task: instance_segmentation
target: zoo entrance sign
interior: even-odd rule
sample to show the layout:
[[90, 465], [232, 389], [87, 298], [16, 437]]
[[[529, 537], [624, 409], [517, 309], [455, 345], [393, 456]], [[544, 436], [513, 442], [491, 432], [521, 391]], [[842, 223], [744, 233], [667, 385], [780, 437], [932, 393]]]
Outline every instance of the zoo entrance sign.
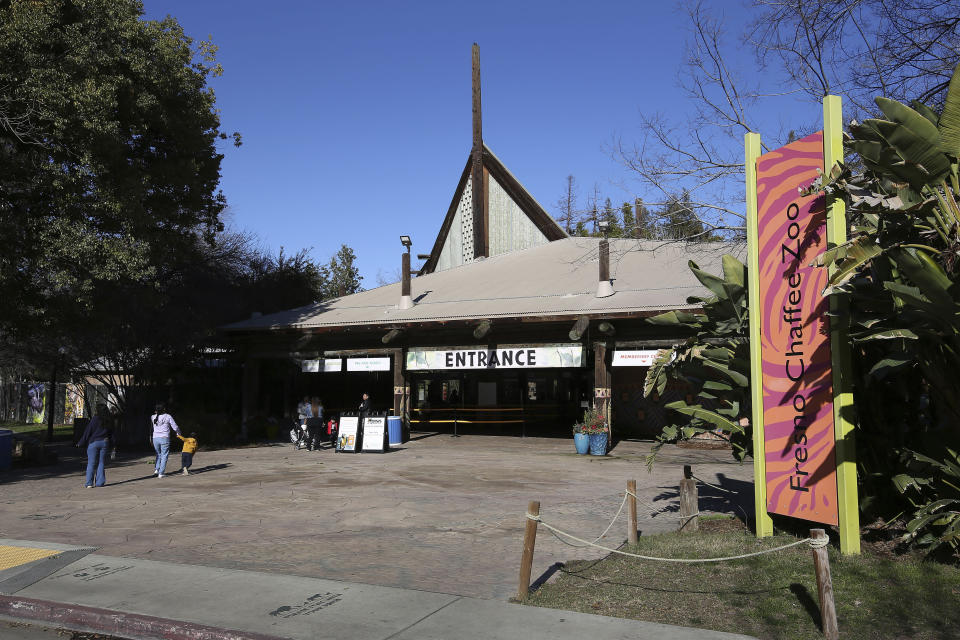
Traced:
[[818, 176], [842, 158], [840, 99], [829, 95], [824, 102], [824, 130], [761, 155], [759, 135], [752, 133], [746, 137], [748, 272], [749, 281], [752, 419], [754, 439], [755, 491], [758, 536], [773, 535], [771, 513], [839, 526], [842, 552], [859, 553], [859, 522], [852, 426], [847, 417], [850, 396], [848, 391], [849, 347], [841, 326], [831, 326], [830, 310], [837, 314], [836, 302], [823, 294], [828, 282], [827, 269], [813, 265], [828, 248], [846, 241], [846, 224], [842, 202], [827, 200], [823, 192], [806, 193]]
[[408, 351], [406, 359], [407, 370], [493, 369], [569, 368], [582, 366], [582, 345], [543, 345], [539, 346], [507, 345], [500, 345], [495, 348], [484, 348], [456, 347], [436, 349], [412, 349]]

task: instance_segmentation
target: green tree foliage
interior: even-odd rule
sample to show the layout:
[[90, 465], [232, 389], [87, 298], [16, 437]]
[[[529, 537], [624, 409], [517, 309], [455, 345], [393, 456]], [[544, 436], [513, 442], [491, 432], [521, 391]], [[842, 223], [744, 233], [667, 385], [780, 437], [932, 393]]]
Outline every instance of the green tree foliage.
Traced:
[[752, 454], [751, 429], [740, 424], [741, 419], [750, 415], [750, 362], [746, 267], [738, 259], [726, 254], [722, 258], [723, 278], [702, 271], [695, 262], [689, 261], [690, 270], [713, 295], [706, 297], [689, 297], [687, 303], [701, 306], [702, 313], [672, 311], [647, 319], [650, 324], [672, 328], [678, 333], [690, 336], [679, 346], [661, 351], [654, 363], [648, 370], [643, 395], [648, 396], [655, 391], [662, 395], [670, 379], [684, 382], [691, 386], [695, 401], [689, 404], [684, 399], [664, 405], [684, 418], [663, 428], [647, 460], [648, 465], [652, 465], [661, 447], [666, 443], [688, 438], [707, 431], [716, 432], [732, 444], [735, 457], [741, 460]]
[[908, 105], [880, 97], [875, 102], [884, 117], [851, 124], [847, 147], [863, 163], [860, 172], [845, 164], [834, 167], [825, 185], [815, 184], [812, 189], [825, 188], [827, 193], [845, 200], [853, 228], [848, 242], [825, 253], [819, 264], [834, 266], [827, 293], [843, 298], [850, 310], [845, 316], [855, 348], [858, 373], [855, 395], [860, 414], [859, 427], [867, 436], [858, 439], [858, 447], [863, 451], [866, 480], [881, 483], [873, 492], [881, 496], [891, 477], [887, 470], [901, 468], [905, 473], [894, 477], [894, 488], [910, 500], [915, 516], [908, 526], [908, 539], [922, 545], [960, 547], [960, 491], [955, 484], [958, 469], [955, 451], [960, 440], [960, 387], [955, 376], [960, 364], [960, 184], [960, 65], [954, 73], [941, 113], [917, 101]]
[[91, 305], [100, 283], [158, 281], [158, 266], [178, 247], [190, 244], [196, 232], [210, 238], [221, 228], [220, 214], [226, 203], [218, 190], [221, 155], [216, 148], [217, 139], [224, 138], [207, 80], [220, 72], [213, 44], [192, 42], [172, 17], [161, 21], [141, 21], [142, 5], [134, 0], [45, 1], [7, 0], [0, 2], [0, 224], [5, 230], [4, 250], [0, 259], [0, 331], [23, 319], [53, 315], [63, 304]]
[[621, 206], [621, 214], [623, 233], [623, 237], [638, 237], [637, 232], [637, 227], [633, 212], [633, 208], [630, 203], [624, 202]]
[[323, 298], [330, 298], [341, 297], [362, 291], [361, 278], [357, 267], [355, 266], [356, 256], [351, 248], [343, 244], [339, 250], [330, 260], [328, 264], [321, 268], [321, 276], [323, 284]]

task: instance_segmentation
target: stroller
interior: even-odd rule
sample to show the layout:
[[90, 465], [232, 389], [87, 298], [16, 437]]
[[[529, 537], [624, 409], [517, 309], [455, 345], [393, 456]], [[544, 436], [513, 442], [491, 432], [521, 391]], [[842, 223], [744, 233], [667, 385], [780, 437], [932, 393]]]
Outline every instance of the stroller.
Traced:
[[291, 443], [294, 444], [296, 450], [298, 450], [304, 446], [306, 446], [309, 441], [309, 436], [307, 426], [297, 421], [292, 426], [289, 432]]

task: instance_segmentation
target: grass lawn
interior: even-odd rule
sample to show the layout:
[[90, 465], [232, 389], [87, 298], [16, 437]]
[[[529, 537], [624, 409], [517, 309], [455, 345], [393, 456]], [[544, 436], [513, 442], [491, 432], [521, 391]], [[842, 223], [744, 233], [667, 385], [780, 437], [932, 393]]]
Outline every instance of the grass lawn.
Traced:
[[[681, 564], [645, 561], [612, 554], [599, 561], [578, 561], [565, 564], [558, 578], [529, 597], [530, 605], [747, 634], [764, 639], [821, 639], [818, 598], [811, 551], [806, 544], [783, 551], [731, 562], [699, 564]], [[844, 638], [934, 640], [960, 638], [960, 566], [924, 561], [921, 555], [895, 555], [886, 547], [867, 543], [861, 556], [841, 556], [837, 548], [830, 547], [830, 559], [840, 635]], [[624, 546], [625, 551], [660, 557], [715, 557], [736, 555], [783, 545], [797, 539], [783, 534], [759, 541], [736, 520], [702, 520], [702, 533], [681, 535], [674, 533], [641, 537], [636, 547]], [[551, 535], [542, 529], [537, 535]]]
[[[11, 421], [0, 421], [0, 429], [7, 429], [23, 435], [31, 436], [46, 442], [47, 432], [47, 424], [28, 424]], [[68, 441], [72, 440], [73, 434], [73, 425], [54, 424], [54, 441]]]

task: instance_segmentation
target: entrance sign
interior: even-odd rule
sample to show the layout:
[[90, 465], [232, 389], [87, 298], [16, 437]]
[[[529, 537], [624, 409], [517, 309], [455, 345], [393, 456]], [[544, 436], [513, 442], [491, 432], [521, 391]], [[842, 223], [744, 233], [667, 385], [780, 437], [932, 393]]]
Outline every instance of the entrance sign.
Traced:
[[303, 373], [315, 373], [320, 371], [327, 372], [340, 372], [342, 369], [342, 361], [339, 357], [334, 359], [324, 359], [302, 360], [301, 363]]
[[809, 187], [823, 169], [823, 133], [818, 132], [760, 156], [757, 161], [758, 264], [761, 347], [761, 367], [762, 389], [766, 498], [767, 511], [833, 525], [839, 525], [828, 304], [822, 294], [829, 276], [824, 268], [809, 266], [827, 249], [825, 196], [821, 193], [801, 197], [799, 190]]
[[387, 371], [391, 371], [390, 357], [373, 357], [371, 358], [347, 358], [347, 372], [354, 372]]
[[385, 436], [386, 428], [386, 417], [382, 416], [365, 417], [363, 424], [363, 434], [361, 446], [361, 451], [384, 451]]
[[359, 416], [341, 416], [339, 424], [339, 428], [337, 446], [338, 451], [356, 451], [357, 438], [358, 434]]
[[443, 349], [412, 349], [407, 352], [406, 366], [408, 370], [501, 369], [565, 368], [582, 366], [582, 345], [558, 344], [560, 345], [542, 345], [537, 347], [504, 345], [493, 348], [454, 347]]
[[659, 350], [619, 350], [615, 350], [611, 364], [613, 366], [624, 366], [647, 367], [651, 366], [656, 358]]
[[845, 244], [847, 225], [842, 199], [821, 194], [801, 197], [797, 189], [809, 186], [821, 169], [827, 176], [843, 157], [842, 106], [839, 96], [825, 96], [823, 106], [824, 130], [761, 156], [760, 135], [748, 132], [745, 137], [747, 261], [749, 315], [755, 512], [757, 537], [773, 535], [771, 512], [838, 525], [841, 551], [846, 554], [860, 553], [859, 518], [853, 425], [848, 417], [852, 407], [850, 349], [844, 321], [828, 322], [827, 309], [835, 319], [848, 316], [842, 299], [832, 295], [827, 299], [821, 294], [828, 279], [824, 269], [813, 269], [808, 265], [827, 248]]

